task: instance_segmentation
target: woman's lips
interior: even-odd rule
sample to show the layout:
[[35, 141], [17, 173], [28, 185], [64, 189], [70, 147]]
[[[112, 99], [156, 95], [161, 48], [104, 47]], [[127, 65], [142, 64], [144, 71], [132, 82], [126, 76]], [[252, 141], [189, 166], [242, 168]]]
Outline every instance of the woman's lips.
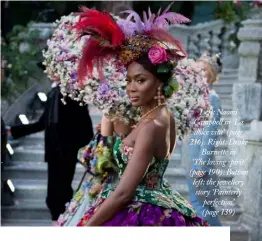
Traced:
[[130, 100], [133, 102], [137, 101], [139, 98], [137, 97], [130, 97]]

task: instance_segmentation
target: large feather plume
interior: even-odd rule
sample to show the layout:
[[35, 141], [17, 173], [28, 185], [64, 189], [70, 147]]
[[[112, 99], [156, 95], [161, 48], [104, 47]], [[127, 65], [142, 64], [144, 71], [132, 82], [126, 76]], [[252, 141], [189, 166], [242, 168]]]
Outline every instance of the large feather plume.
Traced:
[[[180, 14], [172, 12], [169, 12], [170, 7], [172, 6], [173, 2], [172, 3], [168, 5], [166, 9], [161, 13], [161, 7], [159, 10], [157, 14], [152, 14], [150, 8], [148, 8], [148, 12], [147, 14], [144, 10], [143, 15], [143, 22], [140, 17], [136, 12], [132, 10], [123, 11], [120, 13], [127, 13], [130, 15], [124, 20], [120, 20], [119, 22], [121, 26], [122, 31], [126, 31], [125, 32], [126, 35], [131, 36], [136, 32], [137, 33], [141, 33], [155, 29], [161, 29], [168, 30], [169, 25], [172, 24], [178, 24], [187, 23], [191, 20], [187, 18]], [[131, 29], [127, 27], [132, 26]]]
[[[125, 35], [117, 24], [110, 15], [109, 13], [106, 13], [84, 7], [81, 8], [82, 12], [78, 15], [80, 16], [78, 23], [73, 26], [73, 28], [80, 32], [80, 36], [87, 34], [91, 36], [83, 50], [83, 54], [79, 64], [78, 70], [78, 74], [80, 83], [84, 80], [86, 76], [88, 71], [89, 75], [92, 75], [93, 65], [102, 68], [103, 58], [107, 55], [118, 49], [123, 43], [125, 39]], [[100, 68], [99, 73], [103, 73]]]

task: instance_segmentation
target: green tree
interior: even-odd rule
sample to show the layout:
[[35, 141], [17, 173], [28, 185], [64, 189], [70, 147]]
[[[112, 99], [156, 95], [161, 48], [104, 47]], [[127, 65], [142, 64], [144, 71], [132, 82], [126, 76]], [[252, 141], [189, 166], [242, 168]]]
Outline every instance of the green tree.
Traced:
[[31, 24], [30, 22], [26, 27], [19, 25], [15, 25], [12, 30], [7, 36], [8, 44], [2, 44], [2, 56], [5, 62], [5, 73], [4, 80], [2, 84], [2, 97], [6, 98], [15, 91], [19, 92], [24, 90], [28, 88], [30, 83], [30, 79], [34, 78], [35, 80], [39, 81], [38, 78], [41, 72], [37, 65], [42, 59], [41, 39], [39, 30], [33, 30], [30, 28]]

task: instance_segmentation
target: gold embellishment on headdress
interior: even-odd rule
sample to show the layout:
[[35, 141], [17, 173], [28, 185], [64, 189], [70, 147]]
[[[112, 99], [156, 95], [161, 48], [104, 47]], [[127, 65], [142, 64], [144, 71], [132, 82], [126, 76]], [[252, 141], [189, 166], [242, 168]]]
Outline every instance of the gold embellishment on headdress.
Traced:
[[142, 35], [137, 35], [130, 38], [126, 39], [125, 45], [123, 45], [119, 55], [119, 60], [125, 65], [126, 65], [131, 62], [140, 57], [143, 53], [147, 53], [149, 50], [151, 48], [158, 43], [157, 42], [157, 41], [150, 39], [146, 36]]

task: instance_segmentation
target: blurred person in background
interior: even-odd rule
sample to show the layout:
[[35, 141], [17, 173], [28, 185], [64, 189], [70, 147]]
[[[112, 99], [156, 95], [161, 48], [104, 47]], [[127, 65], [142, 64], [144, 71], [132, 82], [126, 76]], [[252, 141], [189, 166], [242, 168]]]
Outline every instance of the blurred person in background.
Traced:
[[[54, 81], [52, 84], [52, 89], [47, 95], [47, 101], [42, 115], [37, 122], [26, 125], [21, 124], [21, 125], [12, 126], [9, 131], [9, 135], [14, 139], [42, 131], [45, 131], [45, 162], [47, 162], [48, 168], [48, 178], [46, 203], [50, 211], [52, 217], [53, 225], [55, 225], [59, 215], [65, 211], [65, 204], [70, 201], [73, 195], [72, 182], [74, 177], [77, 160], [77, 154], [78, 150], [89, 142], [93, 136], [93, 130], [92, 123], [87, 106], [81, 106], [75, 101], [69, 98], [65, 98], [66, 104], [62, 103], [62, 96], [60, 92], [59, 81]], [[39, 63], [38, 66], [44, 69], [43, 65]]]
[[[205, 220], [212, 226], [221, 226], [219, 218], [217, 215], [211, 216], [208, 211], [215, 211], [215, 208], [210, 205], [204, 205], [204, 200], [208, 200], [212, 201], [216, 198], [219, 198], [213, 193], [214, 186], [205, 184], [211, 177], [214, 182], [217, 177], [213, 174], [209, 174], [210, 170], [216, 168], [214, 165], [207, 165], [208, 160], [215, 157], [212, 155], [202, 155], [203, 148], [209, 151], [214, 151], [215, 146], [208, 143], [210, 139], [217, 140], [217, 134], [214, 134], [219, 128], [218, 124], [212, 123], [220, 121], [220, 112], [221, 106], [219, 97], [213, 88], [213, 84], [217, 81], [222, 68], [222, 64], [218, 55], [210, 56], [208, 52], [205, 52], [197, 61], [194, 67], [196, 71], [204, 71], [206, 75], [207, 80], [210, 90], [209, 95], [209, 99], [213, 109], [213, 115], [210, 125], [205, 126], [202, 130], [204, 134], [200, 134], [196, 133], [186, 137], [184, 141], [184, 154], [188, 156], [186, 157], [187, 163], [187, 179], [189, 191], [189, 198], [192, 205], [197, 212], [198, 215]], [[194, 180], [198, 180], [203, 178], [204, 184], [197, 187], [193, 184]], [[198, 191], [210, 191], [208, 196], [198, 193]], [[201, 166], [197, 160], [202, 160], [205, 164]]]
[[77, 226], [84, 214], [97, 199], [100, 194], [109, 182], [112, 186], [117, 180], [117, 173], [110, 164], [113, 160], [113, 146], [117, 136], [125, 137], [132, 131], [132, 125], [125, 125], [122, 121], [114, 119], [115, 120], [110, 119], [103, 114], [100, 124], [96, 128], [97, 132], [89, 143], [84, 147], [79, 150], [78, 159], [85, 165], [88, 174], [84, 176], [83, 182], [68, 205], [65, 212], [59, 216], [57, 224], [59, 226]]

